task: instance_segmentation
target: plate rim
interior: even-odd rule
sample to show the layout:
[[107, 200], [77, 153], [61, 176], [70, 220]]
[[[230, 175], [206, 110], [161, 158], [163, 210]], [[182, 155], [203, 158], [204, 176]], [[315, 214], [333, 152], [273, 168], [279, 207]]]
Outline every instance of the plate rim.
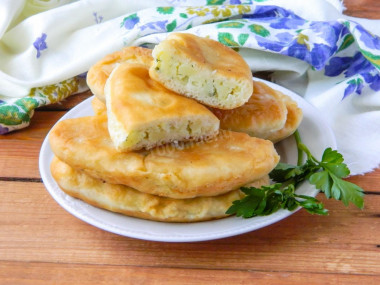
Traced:
[[[50, 172], [50, 165], [53, 154], [50, 148], [48, 139], [51, 129], [50, 129], [43, 142], [40, 150], [39, 159], [39, 170], [44, 185], [48, 192], [59, 205], [72, 215], [81, 220], [91, 225], [106, 231], [123, 236], [133, 238], [144, 240], [164, 242], [195, 242], [219, 239], [238, 235], [253, 231], [270, 225], [278, 222], [288, 217], [298, 211], [300, 207], [292, 211], [282, 209], [271, 215], [265, 217], [272, 217], [272, 219], [268, 219], [258, 224], [253, 222], [261, 217], [257, 217], [248, 219], [232, 216], [217, 220], [187, 223], [174, 223], [150, 221], [127, 216], [91, 206], [85, 202], [70, 196], [63, 192], [53, 178]], [[133, 220], [137, 222], [150, 223], [172, 227], [176, 225], [180, 228], [186, 226], [193, 227], [197, 225], [211, 223], [218, 223], [226, 219], [230, 220], [247, 221], [242, 225], [236, 228], [223, 229], [217, 233], [185, 234], [152, 234], [136, 229], [133, 230], [120, 227], [116, 225], [107, 224], [102, 220], [97, 217], [87, 215], [77, 210], [69, 202], [70, 199], [75, 200], [77, 204], [92, 208], [114, 215], [121, 216], [122, 219]], [[320, 111], [301, 96], [290, 90], [275, 83], [258, 78], [253, 77], [253, 80], [263, 82], [267, 84], [272, 88], [285, 94], [296, 100], [298, 105], [301, 103], [314, 112]], [[90, 102], [94, 96], [91, 96], [70, 110], [57, 121], [54, 125], [67, 118], [78, 117], [75, 113], [81, 110], [85, 112], [87, 107], [92, 111]], [[326, 127], [326, 136], [329, 141], [329, 146], [336, 149], [337, 146], [335, 136], [330, 126], [324, 118], [320, 116], [320, 123]], [[312, 195], [316, 195], [319, 191], [314, 188]]]

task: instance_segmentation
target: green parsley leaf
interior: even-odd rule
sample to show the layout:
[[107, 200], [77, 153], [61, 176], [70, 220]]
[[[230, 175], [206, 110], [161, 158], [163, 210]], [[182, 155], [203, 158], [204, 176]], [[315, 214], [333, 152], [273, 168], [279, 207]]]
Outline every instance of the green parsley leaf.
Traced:
[[249, 218], [255, 216], [261, 216], [268, 215], [279, 209], [281, 200], [281, 194], [277, 193], [277, 189], [278, 190], [281, 184], [275, 184], [267, 186], [262, 186], [261, 188], [249, 187], [242, 187], [241, 189], [246, 195], [243, 199], [234, 201], [232, 206], [227, 210], [226, 214], [236, 214], [236, 216], [241, 216], [244, 218]]
[[288, 164], [286, 163], [281, 163], [281, 162], [277, 164], [277, 166], [272, 171], [270, 174], [270, 178], [278, 182], [284, 182], [291, 178], [302, 174], [303, 172], [301, 168], [297, 166]]
[[298, 166], [284, 163], [280, 163], [271, 171], [269, 175], [272, 180], [276, 182], [287, 183], [291, 183], [296, 186], [302, 182], [314, 172], [320, 168], [317, 164], [315, 164], [312, 160], [308, 159], [303, 165]]
[[341, 200], [346, 207], [351, 202], [359, 208], [362, 209], [364, 205], [363, 196], [363, 189], [356, 185], [342, 179], [346, 177], [350, 174], [350, 171], [345, 163], [342, 155], [335, 150], [328, 148], [323, 152], [322, 161], [318, 164], [323, 170], [319, 172], [312, 174], [309, 179], [309, 182], [314, 185], [323, 192], [324, 192], [327, 198], [333, 198], [337, 200]]
[[[350, 202], [362, 209], [364, 206], [363, 195], [364, 197], [363, 189], [356, 185], [342, 179], [346, 177], [350, 174], [350, 170], [344, 162], [343, 156], [337, 151], [330, 148], [325, 149], [320, 162], [315, 158], [307, 147], [302, 142], [297, 130], [294, 135], [297, 144], [298, 154], [298, 160], [297, 165], [293, 165], [285, 163], [280, 163], [274, 168], [270, 174], [270, 178], [274, 181], [279, 183], [259, 188], [251, 187], [242, 187], [241, 190], [247, 195], [240, 200], [234, 201], [232, 206], [227, 210], [226, 214], [235, 214], [244, 218], [269, 215], [281, 209], [293, 210], [300, 206], [312, 214], [327, 215], [328, 211], [324, 207], [322, 203], [313, 197], [295, 194], [296, 189], [302, 182], [306, 180], [324, 193], [327, 198], [332, 198], [342, 201], [345, 206], [348, 206]], [[303, 154], [307, 155], [306, 161], [302, 163]]]
[[323, 204], [313, 197], [302, 195], [296, 195], [296, 197], [303, 198], [303, 200], [299, 201], [299, 205], [305, 209], [307, 211], [312, 214], [326, 215], [328, 214], [328, 210], [324, 208]]
[[331, 188], [332, 197], [337, 200], [341, 200], [344, 204], [346, 206], [348, 206], [349, 202], [351, 202], [358, 207], [358, 208], [363, 209], [364, 205], [363, 195], [364, 197], [363, 189], [356, 185], [350, 182], [341, 179], [335, 176], [330, 174], [330, 176], [333, 182]]
[[311, 175], [309, 179], [309, 182], [314, 185], [317, 186], [315, 187], [323, 192], [324, 192], [327, 198], [331, 198], [332, 197], [331, 190], [333, 182], [330, 176], [327, 171], [321, 171], [323, 172], [318, 172]]
[[337, 164], [343, 163], [344, 160], [342, 155], [335, 150], [332, 150], [330, 147], [326, 149], [325, 150], [322, 156], [322, 162], [325, 163], [330, 163]]
[[303, 207], [310, 213], [315, 214], [326, 215], [328, 210], [324, 209], [323, 204], [313, 197], [298, 195], [294, 193], [295, 191], [294, 185], [290, 185], [282, 189], [283, 184], [279, 183], [267, 186], [262, 186], [261, 188], [249, 187], [242, 187], [241, 189], [246, 195], [243, 199], [234, 201], [232, 206], [227, 210], [226, 214], [235, 214], [244, 218], [250, 218], [256, 216], [266, 216], [278, 211], [280, 209], [286, 209], [290, 211], [294, 210], [299, 206]]

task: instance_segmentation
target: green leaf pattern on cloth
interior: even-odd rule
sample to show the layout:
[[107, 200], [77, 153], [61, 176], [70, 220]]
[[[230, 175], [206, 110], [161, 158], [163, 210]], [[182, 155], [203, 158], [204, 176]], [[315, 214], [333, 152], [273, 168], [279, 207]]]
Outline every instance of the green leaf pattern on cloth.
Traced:
[[207, 4], [210, 5], [219, 5], [224, 4], [225, 0], [207, 0]]
[[75, 77], [56, 84], [31, 89], [29, 95], [23, 98], [15, 98], [9, 102], [0, 101], [0, 135], [2, 130], [7, 129], [7, 131], [3, 131], [3, 133], [19, 129], [28, 126], [33, 115], [35, 107], [36, 108], [59, 102], [78, 91], [79, 78]]
[[350, 34], [349, 34], [345, 36], [342, 43], [341, 43], [339, 47], [338, 52], [343, 50], [347, 48], [352, 44], [353, 44], [355, 40], [353, 36]]
[[248, 39], [249, 35], [250, 34], [241, 33], [243, 34], [239, 34], [238, 39], [238, 41], [239, 45], [243, 46]]
[[177, 21], [175, 20], [173, 21], [166, 26], [167, 32], [171, 32], [175, 29], [177, 25]]
[[157, 10], [158, 13], [163, 14], [172, 14], [174, 10], [174, 7], [158, 7]]
[[234, 28], [238, 29], [243, 27], [244, 25], [243, 23], [230, 21], [230, 22], [221, 23], [217, 25], [217, 28]]
[[266, 37], [270, 35], [270, 32], [266, 28], [261, 25], [255, 24], [251, 24], [253, 25], [249, 25], [248, 27], [251, 32], [263, 37]]
[[227, 46], [234, 47], [236, 47], [240, 45], [236, 42], [235, 41], [233, 35], [230, 33], [218, 33], [218, 41], [222, 43]]

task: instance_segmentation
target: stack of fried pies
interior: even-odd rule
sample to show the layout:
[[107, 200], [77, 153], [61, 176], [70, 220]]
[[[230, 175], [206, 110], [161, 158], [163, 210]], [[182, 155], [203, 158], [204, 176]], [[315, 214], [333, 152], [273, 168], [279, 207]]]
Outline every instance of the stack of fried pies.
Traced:
[[253, 81], [250, 69], [244, 60], [238, 53], [216, 41], [183, 33], [173, 33], [152, 50], [139, 47], [128, 47], [107, 56], [91, 67], [87, 75], [87, 83], [94, 95], [92, 102], [94, 116], [63, 120], [55, 125], [49, 135], [50, 144], [55, 156], [51, 164], [52, 175], [63, 191], [94, 206], [130, 216], [157, 221], [174, 222], [194, 222], [226, 217], [226, 211], [234, 201], [244, 197], [244, 193], [238, 189], [243, 186], [260, 186], [269, 184], [268, 173], [276, 166], [280, 159], [273, 144], [290, 135], [296, 130], [302, 119], [302, 112], [294, 101], [287, 96], [272, 89], [262, 82]]

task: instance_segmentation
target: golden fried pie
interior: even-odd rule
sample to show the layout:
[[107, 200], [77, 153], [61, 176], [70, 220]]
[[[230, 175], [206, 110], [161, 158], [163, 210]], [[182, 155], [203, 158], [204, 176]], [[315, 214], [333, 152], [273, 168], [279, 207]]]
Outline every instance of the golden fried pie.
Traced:
[[177, 94], [162, 85], [149, 77], [148, 68], [144, 65], [128, 63], [122, 63], [115, 68], [107, 81], [105, 89], [109, 134], [117, 150], [122, 151], [127, 151], [136, 150], [144, 148], [148, 149], [156, 146], [175, 141], [187, 141], [211, 138], [217, 135], [219, 131], [219, 119], [208, 109], [194, 100]]
[[302, 109], [299, 108], [296, 102], [286, 95], [281, 93], [282, 94], [282, 98], [286, 105], [287, 109], [287, 115], [286, 122], [283, 128], [274, 132], [269, 133], [266, 139], [270, 140], [275, 143], [276, 142], [280, 141], [291, 135], [296, 131], [300, 124], [303, 118], [303, 114]]
[[270, 87], [262, 82], [254, 81], [254, 91], [248, 102], [241, 107], [231, 110], [221, 110], [213, 108], [212, 111], [220, 120], [220, 127], [223, 129], [246, 133], [252, 136], [270, 140], [274, 142], [277, 142], [291, 135], [298, 127], [302, 120], [303, 116], [302, 110], [298, 107], [297, 103], [288, 96]]
[[104, 87], [108, 78], [115, 66], [119, 63], [125, 62], [134, 63], [139, 63], [144, 65], [148, 67], [151, 65], [153, 59], [151, 55], [152, 50], [150, 49], [139, 47], [126, 47], [121, 50], [110, 54], [106, 56], [95, 64], [90, 68], [87, 74], [87, 84], [90, 89], [95, 96], [105, 103]]
[[63, 120], [57, 123], [50, 132], [49, 139], [52, 150], [59, 159], [76, 169], [82, 170], [94, 177], [110, 183], [126, 185], [142, 192], [168, 197], [181, 199], [202, 196], [212, 196], [222, 194], [247, 184], [269, 173], [278, 163], [279, 157], [271, 141], [251, 137], [246, 134], [227, 131], [222, 131], [213, 139], [206, 141], [184, 143], [180, 142], [157, 147], [148, 151], [118, 152], [114, 147], [108, 133], [106, 116], [94, 116]]
[[216, 41], [206, 38], [202, 38], [191, 34], [181, 33], [172, 33], [155, 47], [152, 53], [154, 60], [150, 68], [150, 74], [152, 78], [158, 81], [168, 88], [176, 92], [195, 99], [203, 104], [220, 109], [232, 109], [240, 106], [247, 102], [253, 91], [252, 75], [249, 66], [239, 54], [230, 48]]
[[94, 95], [91, 101], [91, 105], [95, 115], [106, 115], [107, 113], [106, 105], [99, 99], [95, 96]]
[[[224, 213], [231, 206], [233, 201], [240, 199], [245, 195], [239, 190], [234, 190], [218, 196], [208, 197], [200, 197], [189, 199], [176, 199], [161, 197], [154, 195], [143, 193], [127, 186], [122, 185], [105, 183], [101, 180], [92, 177], [81, 171], [78, 171], [54, 157], [51, 166], [51, 173], [61, 189], [69, 195], [82, 200], [94, 206], [130, 216], [157, 221], [172, 222], [194, 222], [222, 218], [228, 216]], [[269, 184], [269, 179], [267, 175], [262, 178], [254, 182], [254, 186], [258, 187]]]
[[282, 95], [277, 92], [264, 83], [255, 80], [254, 85], [254, 91], [248, 102], [242, 106], [232, 110], [228, 110], [212, 109], [213, 113], [220, 119], [220, 127], [223, 129], [246, 133], [252, 136], [263, 138], [267, 138], [270, 134], [283, 128], [285, 124], [287, 116], [287, 110], [285, 102], [282, 99]]

